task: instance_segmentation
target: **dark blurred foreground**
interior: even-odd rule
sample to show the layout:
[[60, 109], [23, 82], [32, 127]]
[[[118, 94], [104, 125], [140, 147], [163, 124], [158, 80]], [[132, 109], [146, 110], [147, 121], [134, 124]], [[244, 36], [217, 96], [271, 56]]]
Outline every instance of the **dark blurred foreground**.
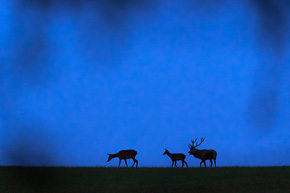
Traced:
[[236, 167], [214, 168], [189, 168], [185, 169], [179, 168], [137, 168], [100, 168], [78, 167], [74, 168], [64, 167], [0, 167], [0, 192], [11, 192], [15, 193], [32, 192], [52, 192], [56, 193], [63, 192], [104, 192], [127, 192], [132, 192], [136, 193], [143, 192], [156, 192], [160, 193], [165, 192], [213, 192], [218, 193], [233, 192], [237, 193], [241, 192], [254, 193], [260, 193], [289, 192], [290, 186], [290, 167]]

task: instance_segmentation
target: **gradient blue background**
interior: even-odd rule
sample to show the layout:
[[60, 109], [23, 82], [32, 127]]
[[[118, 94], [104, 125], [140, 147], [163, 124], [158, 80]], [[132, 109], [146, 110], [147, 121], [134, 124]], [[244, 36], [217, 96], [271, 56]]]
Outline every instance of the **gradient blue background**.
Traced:
[[220, 1], [209, 0], [181, 1], [151, 0], [146, 1], [136, 0], [70, 0], [1, 0], [0, 5], [0, 142], [0, 165], [93, 166], [116, 166], [118, 162], [117, 158], [107, 163], [107, 153], [115, 153], [121, 149], [134, 149], [138, 151], [139, 166], [171, 166], [170, 158], [162, 155], [166, 147], [170, 152], [186, 153], [189, 166], [199, 167], [200, 161], [187, 154], [189, 140], [199, 137], [207, 137], [200, 148], [214, 148], [218, 153], [217, 166], [269, 166], [290, 165], [290, 105], [289, 34], [290, 4], [287, 0], [276, 1], [272, 0]]

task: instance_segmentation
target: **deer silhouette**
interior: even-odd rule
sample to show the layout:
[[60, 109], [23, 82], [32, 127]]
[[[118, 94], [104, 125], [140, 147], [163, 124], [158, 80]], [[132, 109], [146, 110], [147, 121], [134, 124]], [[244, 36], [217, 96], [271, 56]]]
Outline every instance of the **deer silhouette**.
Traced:
[[136, 169], [138, 166], [138, 162], [135, 158], [136, 154], [137, 156], [137, 151], [133, 150], [122, 150], [117, 153], [115, 154], [110, 154], [108, 153], [109, 156], [107, 162], [108, 162], [112, 159], [116, 157], [120, 158], [119, 159], [119, 163], [118, 167], [120, 167], [121, 161], [121, 160], [125, 160], [125, 163], [128, 168], [127, 161], [127, 159], [133, 159], [134, 162], [132, 166], [133, 167], [136, 162]]
[[188, 166], [187, 162], [185, 162], [185, 160], [186, 156], [184, 154], [180, 153], [175, 153], [171, 154], [166, 148], [165, 151], [163, 154], [163, 155], [167, 155], [171, 158], [172, 162], [172, 168], [174, 163], [175, 163], [175, 167], [177, 167], [176, 162], [179, 160], [183, 161], [182, 162], [182, 169], [184, 165], [184, 162], [188, 168]]
[[205, 139], [206, 138], [201, 138], [201, 142], [200, 143], [195, 145], [194, 143], [197, 141], [197, 137], [195, 140], [191, 140], [191, 143], [193, 143], [188, 145], [188, 146], [190, 150], [188, 153], [192, 155], [196, 158], [201, 159], [200, 166], [201, 167], [202, 167], [202, 162], [206, 168], [206, 160], [210, 160], [211, 164], [211, 168], [212, 166], [212, 160], [214, 160], [215, 168], [216, 166], [216, 161], [217, 153], [216, 151], [211, 149], [209, 150], [205, 149], [201, 150], [199, 150], [195, 148], [202, 144]]

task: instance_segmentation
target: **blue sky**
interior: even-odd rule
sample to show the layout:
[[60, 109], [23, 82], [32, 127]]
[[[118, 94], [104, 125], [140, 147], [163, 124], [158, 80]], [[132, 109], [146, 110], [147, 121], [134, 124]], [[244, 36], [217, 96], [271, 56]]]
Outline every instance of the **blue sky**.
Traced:
[[166, 147], [172, 153], [186, 153], [189, 166], [199, 167], [199, 161], [188, 154], [188, 144], [192, 138], [207, 137], [200, 149], [215, 149], [218, 153], [217, 166], [257, 166], [289, 165], [290, 113], [289, 48], [289, 3], [282, 1], [278, 3], [272, 0], [224, 1], [220, 3], [211, 0], [203, 1], [134, 1], [82, 1], [78, 0], [58, 2], [54, 0], [17, 0], [9, 1], [3, 0], [0, 4], [0, 57], [0, 93], [0, 165], [112, 166], [119, 164], [117, 159], [107, 163], [107, 153], [115, 153], [122, 149], [134, 149], [138, 151], [139, 166], [171, 166], [170, 158], [161, 155]]

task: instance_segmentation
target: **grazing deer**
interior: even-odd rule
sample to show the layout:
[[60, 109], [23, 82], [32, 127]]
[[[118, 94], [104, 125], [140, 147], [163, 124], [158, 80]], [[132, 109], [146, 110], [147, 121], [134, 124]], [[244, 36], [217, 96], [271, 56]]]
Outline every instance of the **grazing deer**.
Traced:
[[137, 156], [137, 151], [133, 150], [122, 150], [117, 153], [115, 154], [110, 154], [108, 153], [109, 156], [107, 162], [108, 162], [113, 158], [118, 157], [119, 159], [119, 166], [117, 167], [120, 167], [121, 160], [124, 159], [125, 161], [126, 166], [128, 167], [127, 163], [127, 159], [133, 159], [134, 162], [132, 166], [133, 167], [136, 162], [136, 169], [138, 165], [138, 161], [135, 158], [136, 154]]
[[187, 162], [185, 162], [185, 160], [186, 156], [184, 154], [180, 153], [176, 154], [177, 153], [171, 154], [166, 148], [165, 151], [163, 154], [163, 155], [167, 155], [171, 158], [172, 162], [172, 168], [175, 161], [175, 167], [177, 167], [176, 162], [179, 160], [183, 161], [182, 162], [182, 169], [184, 165], [184, 162], [188, 168]]
[[197, 141], [197, 137], [195, 140], [191, 140], [192, 144], [190, 144], [187, 146], [191, 149], [190, 150], [188, 153], [199, 159], [201, 159], [200, 166], [201, 167], [202, 167], [202, 163], [203, 161], [205, 168], [206, 166], [206, 160], [210, 160], [211, 164], [211, 168], [212, 166], [212, 160], [214, 160], [215, 168], [216, 166], [216, 161], [217, 153], [216, 151], [211, 149], [212, 150], [205, 150], [207, 149], [199, 150], [195, 148], [202, 144], [205, 139], [206, 138], [201, 138], [201, 142], [199, 144], [195, 145], [193, 144]]

